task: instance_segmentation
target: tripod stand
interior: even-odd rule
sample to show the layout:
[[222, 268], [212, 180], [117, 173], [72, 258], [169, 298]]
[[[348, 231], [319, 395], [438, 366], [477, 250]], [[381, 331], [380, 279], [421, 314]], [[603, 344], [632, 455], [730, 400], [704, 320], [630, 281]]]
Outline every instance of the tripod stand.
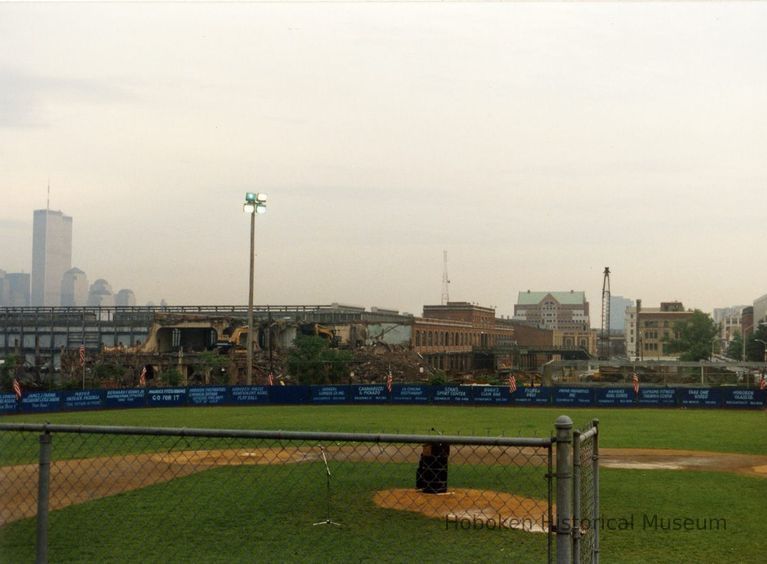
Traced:
[[330, 491], [331, 479], [331, 475], [324, 449], [320, 444], [321, 456], [325, 466], [326, 474], [326, 502], [327, 511], [325, 520], [319, 522], [313, 523], [313, 526], [324, 525], [333, 525], [338, 527], [342, 527], [340, 523], [335, 522], [331, 519], [330, 512], [331, 490]]

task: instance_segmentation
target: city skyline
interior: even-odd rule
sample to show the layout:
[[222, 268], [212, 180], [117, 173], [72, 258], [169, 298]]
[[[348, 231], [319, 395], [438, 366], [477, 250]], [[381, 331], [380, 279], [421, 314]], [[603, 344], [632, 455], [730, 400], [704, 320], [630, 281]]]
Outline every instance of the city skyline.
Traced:
[[347, 303], [417, 312], [423, 305], [441, 303], [442, 252], [447, 249], [451, 299], [496, 307], [499, 315], [512, 315], [518, 291], [584, 291], [593, 308], [600, 302], [603, 267], [612, 268], [612, 292], [654, 306], [674, 299], [704, 311], [753, 301], [767, 292], [767, 264], [760, 258], [767, 183], [762, 151], [767, 134], [767, 77], [766, 5], [656, 4], [329, 5], [328, 4], [161, 5], [0, 5], [0, 87], [8, 96], [0, 112], [0, 192], [0, 270], [31, 272], [32, 210], [44, 207], [49, 178], [52, 206], [75, 218], [72, 265], [111, 281], [126, 281], [141, 299], [179, 304], [248, 302], [248, 217], [240, 210], [246, 190], [269, 193], [269, 211], [256, 219], [255, 303]]
[[[67, 282], [62, 281], [60, 295], [61, 306], [81, 306], [85, 305], [92, 306], [105, 305], [109, 306], [114, 305], [121, 306], [132, 305], [136, 305], [134, 292], [130, 289], [122, 289], [117, 292], [112, 292], [111, 286], [104, 278], [99, 278], [92, 284], [88, 284], [84, 272], [80, 269], [76, 267], [72, 267], [64, 272], [64, 278]], [[624, 315], [630, 307], [633, 307], [635, 300], [621, 296], [612, 294], [611, 299], [611, 305], [612, 307], [610, 317], [612, 329], [622, 326]], [[114, 302], [105, 304], [98, 300], [99, 303], [93, 302], [92, 295], [95, 287], [99, 285], [109, 287], [108, 294], [113, 297]], [[570, 290], [569, 292], [554, 290], [546, 290], [542, 291], [536, 291], [537, 294], [551, 294], [557, 297], [557, 294], [583, 294], [585, 297], [585, 303], [588, 305], [594, 302], [588, 298], [588, 292]], [[34, 216], [37, 218], [42, 212], [46, 212], [46, 219], [51, 214], [57, 217], [60, 216], [68, 220], [69, 227], [71, 228], [72, 218], [63, 214], [60, 210], [49, 210], [34, 210]], [[738, 310], [748, 306], [742, 305], [736, 306], [734, 305], [711, 309], [716, 322], [718, 313], [727, 312], [731, 310], [739, 315]], [[74, 286], [74, 279], [78, 279], [79, 275], [83, 275], [82, 278], [85, 282], [85, 289], [84, 298], [75, 299], [74, 295], [79, 292], [82, 295], [83, 289], [76, 290]], [[531, 294], [529, 289], [525, 292], [519, 292], [515, 305], [515, 309], [523, 302], [519, 299], [526, 294]], [[590, 324], [592, 328], [600, 327], [601, 319], [597, 319], [592, 316]], [[515, 313], [510, 315], [505, 315], [501, 312], [496, 312], [499, 316], [518, 319], [524, 319], [524, 316], [520, 317]], [[370, 304], [346, 304], [366, 307]], [[4, 277], [7, 273], [0, 268], [0, 272]], [[616, 310], [614, 309], [619, 303], [623, 306]], [[71, 256], [72, 249], [68, 248], [68, 255]], [[432, 304], [423, 303], [422, 306], [434, 305], [437, 303]], [[67, 233], [67, 237], [71, 240], [71, 233]], [[180, 304], [170, 304], [173, 305], [194, 305], [192, 304]], [[42, 305], [36, 304], [30, 299], [31, 305]], [[460, 302], [451, 300], [449, 303], [458, 303]], [[146, 303], [153, 304], [152, 299]], [[34, 252], [33, 254], [33, 265], [35, 261]], [[444, 288], [444, 277], [443, 279], [443, 290]], [[766, 296], [759, 296], [763, 299]], [[162, 298], [163, 303], [167, 302]], [[420, 309], [416, 307], [416, 312]], [[590, 318], [587, 313], [586, 318]], [[401, 307], [396, 309], [400, 311]], [[495, 308], [497, 306], [489, 306]]]

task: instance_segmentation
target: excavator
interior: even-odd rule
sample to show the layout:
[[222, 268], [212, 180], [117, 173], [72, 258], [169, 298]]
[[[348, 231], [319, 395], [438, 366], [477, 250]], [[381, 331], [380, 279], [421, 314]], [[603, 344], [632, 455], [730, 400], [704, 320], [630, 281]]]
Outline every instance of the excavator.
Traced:
[[302, 335], [307, 336], [317, 336], [326, 340], [331, 347], [337, 347], [339, 343], [340, 339], [335, 333], [335, 331], [318, 323], [304, 323], [299, 325], [299, 330]]
[[241, 326], [232, 329], [230, 333], [225, 332], [222, 338], [217, 341], [214, 346], [217, 351], [221, 354], [226, 354], [232, 351], [244, 350], [247, 349], [247, 338], [249, 330], [247, 326]]
[[[226, 331], [223, 337], [216, 342], [214, 346], [217, 351], [221, 354], [227, 354], [231, 351], [236, 352], [242, 352], [247, 348], [248, 330], [248, 326], [239, 326]], [[340, 340], [332, 329], [317, 323], [303, 323], [298, 326], [299, 334], [307, 336], [317, 336], [326, 339], [331, 347], [337, 347]]]

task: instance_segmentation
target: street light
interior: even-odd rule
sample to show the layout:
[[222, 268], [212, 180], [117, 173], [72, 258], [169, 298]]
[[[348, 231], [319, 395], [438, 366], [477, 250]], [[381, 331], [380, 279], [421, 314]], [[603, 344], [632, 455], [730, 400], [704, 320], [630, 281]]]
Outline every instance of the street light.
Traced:
[[245, 196], [245, 201], [243, 205], [243, 212], [251, 214], [250, 231], [249, 281], [248, 318], [247, 368], [247, 374], [246, 381], [247, 385], [252, 385], [253, 343], [253, 305], [254, 283], [254, 245], [255, 215], [266, 213], [267, 194], [247, 192]]
[[758, 342], [762, 344], [763, 344], [764, 354], [764, 361], [766, 365], [767, 363], [767, 344], [764, 340], [758, 339], [754, 339], [754, 341]]
[[760, 322], [743, 327], [742, 344], [742, 359], [745, 363], [746, 359], [746, 353], [747, 331], [750, 329], [754, 330], [756, 328], [767, 325], [767, 322], [761, 321]]
[[764, 373], [767, 373], [767, 344], [764, 340], [758, 339], [754, 339], [754, 341], [759, 342], [763, 344], [764, 352], [764, 360], [765, 368]]

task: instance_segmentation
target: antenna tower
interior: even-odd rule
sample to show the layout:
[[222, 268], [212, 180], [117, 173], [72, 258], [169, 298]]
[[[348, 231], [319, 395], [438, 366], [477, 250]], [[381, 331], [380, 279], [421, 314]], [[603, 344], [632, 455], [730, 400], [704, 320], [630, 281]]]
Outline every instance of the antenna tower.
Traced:
[[602, 303], [601, 316], [602, 314], [602, 320], [600, 339], [600, 358], [604, 360], [609, 360], [610, 356], [610, 301], [611, 297], [610, 284], [610, 271], [609, 267], [605, 267], [603, 274]]
[[447, 253], [446, 249], [443, 253], [443, 266], [442, 289], [441, 304], [446, 306], [449, 301], [449, 287], [450, 281], [448, 276], [447, 261]]

